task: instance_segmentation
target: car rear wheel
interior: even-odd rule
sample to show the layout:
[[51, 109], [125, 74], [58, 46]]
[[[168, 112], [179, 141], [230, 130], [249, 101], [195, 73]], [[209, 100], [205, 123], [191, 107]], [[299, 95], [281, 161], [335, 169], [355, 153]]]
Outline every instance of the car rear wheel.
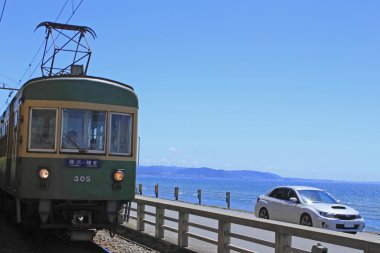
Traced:
[[269, 214], [266, 208], [261, 208], [259, 214], [259, 218], [268, 219], [269, 219]]
[[300, 221], [300, 225], [312, 227], [313, 226], [312, 219], [309, 214], [306, 214], [306, 213], [302, 215]]

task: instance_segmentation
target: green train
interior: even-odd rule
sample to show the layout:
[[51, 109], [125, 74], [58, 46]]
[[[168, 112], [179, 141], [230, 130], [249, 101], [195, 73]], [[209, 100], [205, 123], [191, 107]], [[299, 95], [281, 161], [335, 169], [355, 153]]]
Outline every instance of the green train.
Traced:
[[36, 78], [29, 81], [22, 86], [0, 118], [0, 208], [17, 223], [33, 224], [43, 228], [59, 228], [71, 231], [81, 231], [93, 229], [111, 228], [122, 221], [125, 204], [134, 199], [135, 193], [138, 108], [138, 99], [132, 87], [118, 82], [102, 78], [83, 75], [62, 75]]

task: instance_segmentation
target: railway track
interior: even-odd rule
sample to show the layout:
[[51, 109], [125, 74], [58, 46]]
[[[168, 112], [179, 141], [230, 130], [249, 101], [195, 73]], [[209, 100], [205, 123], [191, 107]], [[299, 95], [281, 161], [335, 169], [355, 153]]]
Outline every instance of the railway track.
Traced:
[[98, 231], [93, 240], [93, 242], [97, 244], [99, 247], [103, 248], [106, 252], [119, 253], [154, 253], [158, 252], [148, 247], [131, 240], [121, 235], [116, 234], [113, 238], [111, 238], [108, 231], [104, 230], [100, 231]]
[[93, 241], [76, 242], [64, 240], [56, 235], [53, 231], [34, 231], [28, 230], [23, 227], [10, 224], [4, 215], [0, 212], [0, 253], [48, 253], [52, 252], [57, 253], [126, 253], [152, 253], [157, 252], [145, 246], [141, 245], [121, 236], [116, 235], [114, 238], [111, 238], [108, 231], [98, 231], [98, 232]]
[[137, 230], [130, 228], [124, 225], [121, 225], [116, 228], [116, 233], [117, 237], [118, 237], [131, 242], [142, 247], [148, 251], [140, 251], [143, 252], [149, 252], [172, 253], [196, 253], [188, 248], [182, 248], [177, 245], [172, 243], [168, 241], [163, 238], [163, 239], [156, 238], [152, 235], [145, 233], [138, 232]]

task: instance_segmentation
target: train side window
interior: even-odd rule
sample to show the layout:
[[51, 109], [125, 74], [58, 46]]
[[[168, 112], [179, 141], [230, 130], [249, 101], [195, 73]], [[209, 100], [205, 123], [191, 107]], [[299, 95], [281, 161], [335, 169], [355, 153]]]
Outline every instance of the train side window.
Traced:
[[126, 155], [130, 156], [132, 153], [132, 115], [128, 114], [116, 113], [111, 113], [110, 130], [110, 136], [109, 140], [110, 140], [109, 146], [110, 154], [119, 155]]
[[18, 111], [15, 111], [14, 114], [14, 128], [17, 129], [18, 123]]
[[0, 157], [2, 157], [6, 156], [7, 146], [7, 124], [8, 123], [4, 122], [0, 129]]
[[53, 152], [56, 150], [56, 136], [57, 114], [57, 109], [33, 108], [30, 111], [29, 141], [28, 147], [30, 151], [34, 151]]

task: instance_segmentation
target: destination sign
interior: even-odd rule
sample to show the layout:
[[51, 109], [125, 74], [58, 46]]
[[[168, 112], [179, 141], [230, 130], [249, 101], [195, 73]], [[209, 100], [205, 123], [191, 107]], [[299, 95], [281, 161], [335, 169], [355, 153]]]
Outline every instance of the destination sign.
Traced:
[[101, 166], [101, 161], [92, 159], [76, 159], [70, 158], [64, 160], [65, 164], [65, 167], [70, 168], [100, 168]]

